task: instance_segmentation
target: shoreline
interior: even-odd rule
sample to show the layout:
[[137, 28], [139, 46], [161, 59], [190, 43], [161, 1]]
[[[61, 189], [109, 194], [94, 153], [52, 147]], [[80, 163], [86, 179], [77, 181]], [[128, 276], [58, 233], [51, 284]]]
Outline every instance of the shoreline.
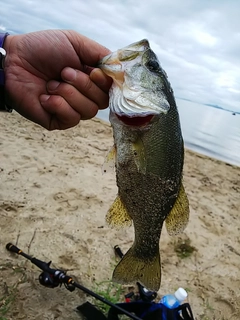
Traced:
[[[240, 117], [233, 117], [226, 110], [216, 109], [210, 107], [194, 104], [194, 108], [188, 105], [187, 100], [178, 104], [178, 108], [184, 141], [186, 148], [209, 157], [240, 167], [240, 139], [239, 135]], [[101, 110], [97, 115], [97, 117], [109, 123], [108, 118], [108, 110]], [[214, 119], [212, 124], [209, 123], [209, 119]], [[228, 125], [225, 125], [227, 121]]]

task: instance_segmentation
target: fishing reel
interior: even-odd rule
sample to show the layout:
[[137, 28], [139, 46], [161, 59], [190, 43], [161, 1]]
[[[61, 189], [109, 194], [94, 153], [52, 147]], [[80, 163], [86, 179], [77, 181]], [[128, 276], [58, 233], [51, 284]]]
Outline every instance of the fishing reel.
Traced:
[[[39, 283], [44, 286], [48, 288], [55, 288], [62, 285], [62, 282], [68, 291], [72, 292], [75, 290], [75, 286], [70, 282], [71, 283], [67, 283], [65, 279], [67, 277], [65, 272], [60, 270], [55, 270], [55, 272], [56, 273], [52, 274], [46, 271], [43, 271], [39, 276]], [[46, 265], [50, 268], [51, 261]]]
[[39, 280], [40, 284], [48, 288], [55, 288], [64, 284], [65, 288], [71, 292], [75, 290], [75, 287], [73, 279], [65, 274], [67, 273], [63, 271], [58, 269], [54, 269], [50, 267], [51, 263], [51, 261], [47, 263], [36, 258], [28, 255], [14, 245], [10, 243], [9, 242], [6, 246], [7, 250], [18, 254], [23, 256], [24, 257], [29, 260], [43, 271], [39, 276]]
[[125, 301], [129, 303], [134, 302], [149, 302], [149, 303], [153, 301], [157, 296], [157, 292], [153, 291], [151, 291], [147, 289], [142, 285], [138, 282], [137, 281], [138, 292], [137, 294], [133, 292], [129, 292], [129, 293], [125, 295]]

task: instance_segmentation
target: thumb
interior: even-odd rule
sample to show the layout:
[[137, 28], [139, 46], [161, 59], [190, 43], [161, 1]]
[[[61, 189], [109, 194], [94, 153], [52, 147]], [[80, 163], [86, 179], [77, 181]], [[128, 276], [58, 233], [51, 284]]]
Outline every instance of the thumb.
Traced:
[[97, 65], [98, 61], [111, 52], [110, 50], [98, 43], [93, 40], [86, 37], [74, 31], [64, 31], [64, 32], [68, 38], [74, 48], [82, 63], [93, 67]]

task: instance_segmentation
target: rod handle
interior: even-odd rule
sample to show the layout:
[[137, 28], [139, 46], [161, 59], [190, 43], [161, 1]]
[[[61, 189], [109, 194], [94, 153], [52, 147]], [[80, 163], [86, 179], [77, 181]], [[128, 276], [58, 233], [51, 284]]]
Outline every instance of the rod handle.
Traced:
[[6, 249], [9, 251], [19, 254], [21, 251], [19, 248], [11, 243], [9, 243], [6, 245]]

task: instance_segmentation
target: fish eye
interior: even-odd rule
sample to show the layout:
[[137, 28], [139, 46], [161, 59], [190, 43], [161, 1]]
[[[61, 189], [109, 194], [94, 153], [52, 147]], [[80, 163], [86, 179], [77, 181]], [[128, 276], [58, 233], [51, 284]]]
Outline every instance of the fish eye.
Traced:
[[158, 71], [159, 69], [159, 63], [155, 60], [150, 60], [144, 65], [151, 71]]

